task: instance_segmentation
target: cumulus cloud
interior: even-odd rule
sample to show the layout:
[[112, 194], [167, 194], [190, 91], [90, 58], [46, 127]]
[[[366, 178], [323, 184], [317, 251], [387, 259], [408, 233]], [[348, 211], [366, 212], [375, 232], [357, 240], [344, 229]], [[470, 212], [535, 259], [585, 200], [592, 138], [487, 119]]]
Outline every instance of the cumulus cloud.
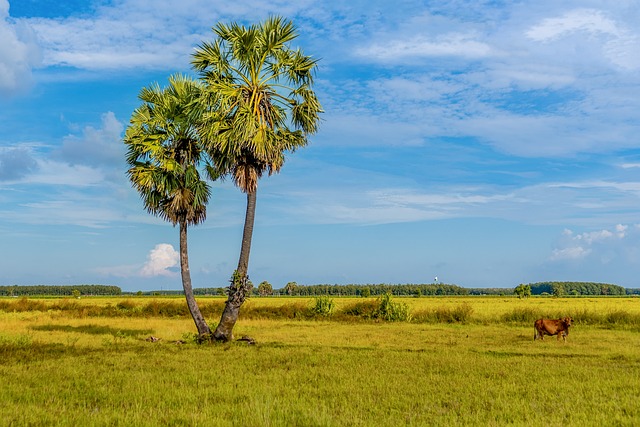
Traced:
[[151, 250], [147, 257], [147, 260], [139, 273], [141, 277], [167, 276], [173, 276], [177, 274], [174, 268], [180, 264], [179, 253], [175, 250], [171, 244], [162, 243], [155, 246], [155, 248]]
[[32, 76], [32, 68], [38, 66], [41, 61], [40, 53], [35, 36], [30, 27], [23, 23], [17, 23], [11, 20], [9, 14], [9, 5], [8, 0], [0, 0], [0, 40], [3, 40], [0, 44], [0, 97], [11, 95], [24, 89], [31, 84]]

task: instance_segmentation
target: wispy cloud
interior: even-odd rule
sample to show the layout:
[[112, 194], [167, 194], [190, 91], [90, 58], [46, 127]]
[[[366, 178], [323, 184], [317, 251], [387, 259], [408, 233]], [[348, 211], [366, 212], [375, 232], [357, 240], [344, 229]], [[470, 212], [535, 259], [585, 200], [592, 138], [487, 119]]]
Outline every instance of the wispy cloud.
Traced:
[[575, 9], [559, 17], [548, 18], [531, 28], [526, 32], [527, 36], [534, 40], [544, 42], [557, 39], [568, 34], [579, 32], [583, 32], [591, 34], [597, 33], [617, 36], [620, 32], [614, 21], [605, 16], [604, 12], [594, 9]]
[[603, 55], [616, 65], [625, 69], [632, 70], [640, 68], [640, 58], [637, 53], [640, 48], [640, 38], [637, 33], [633, 33], [638, 29], [631, 29], [609, 17], [604, 11], [593, 9], [575, 9], [560, 16], [546, 19], [529, 29], [525, 34], [532, 40], [548, 43], [557, 41], [575, 34], [581, 33], [593, 38], [604, 38], [599, 41]]
[[369, 60], [383, 61], [387, 64], [392, 63], [401, 63], [405, 61], [418, 58], [439, 57], [461, 57], [470, 59], [487, 57], [491, 55], [492, 50], [490, 46], [485, 43], [475, 40], [474, 35], [457, 33], [442, 34], [433, 40], [422, 36], [418, 36], [411, 39], [399, 40], [378, 44], [374, 44], [357, 50], [356, 53], [364, 59]]
[[210, 28], [217, 20], [257, 19], [262, 16], [274, 13], [292, 15], [308, 6], [310, 2], [271, 1], [214, 2], [203, 0], [184, 0], [178, 9], [171, 0], [123, 0], [114, 5], [108, 4], [96, 8], [96, 13], [90, 16], [83, 15], [54, 18], [32, 18], [19, 20], [36, 33], [43, 52], [43, 64], [47, 66], [64, 66], [95, 71], [133, 69], [158, 69], [187, 68], [193, 48], [211, 35]]

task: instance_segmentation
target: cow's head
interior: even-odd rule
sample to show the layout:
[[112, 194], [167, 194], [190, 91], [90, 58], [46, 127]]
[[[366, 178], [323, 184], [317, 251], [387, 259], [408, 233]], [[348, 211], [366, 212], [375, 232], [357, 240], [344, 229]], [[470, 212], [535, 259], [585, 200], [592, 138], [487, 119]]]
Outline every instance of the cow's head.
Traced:
[[570, 317], [566, 317], [562, 319], [562, 321], [566, 327], [567, 328], [568, 328], [572, 325], [573, 319]]

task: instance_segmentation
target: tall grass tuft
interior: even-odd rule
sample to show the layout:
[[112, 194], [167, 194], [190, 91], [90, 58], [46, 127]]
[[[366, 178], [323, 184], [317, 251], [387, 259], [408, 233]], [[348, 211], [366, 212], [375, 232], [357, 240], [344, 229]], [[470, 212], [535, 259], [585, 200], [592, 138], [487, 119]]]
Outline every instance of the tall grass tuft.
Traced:
[[538, 318], [544, 317], [539, 310], [528, 307], [523, 308], [516, 308], [511, 311], [506, 313], [502, 315], [502, 320], [506, 322], [523, 323], [531, 323], [535, 322]]
[[366, 319], [373, 319], [378, 308], [379, 304], [376, 300], [367, 300], [363, 301], [360, 301], [347, 305], [341, 309], [339, 313], [347, 317], [352, 317]]
[[393, 301], [390, 293], [385, 293], [375, 300], [361, 301], [345, 306], [340, 310], [341, 318], [346, 319], [360, 318], [367, 320], [371, 319], [380, 320], [391, 322], [402, 321], [410, 321], [412, 317], [410, 311], [409, 306], [405, 303], [400, 303]]
[[313, 318], [313, 313], [306, 302], [296, 302], [275, 306], [252, 306], [242, 307], [241, 316], [250, 319], [308, 319]]
[[48, 307], [44, 301], [29, 299], [26, 297], [21, 297], [20, 299], [12, 301], [8, 301], [0, 300], [0, 310], [11, 312], [17, 312], [40, 311], [46, 311]]
[[472, 306], [466, 302], [454, 307], [439, 306], [433, 309], [422, 310], [414, 314], [413, 321], [417, 323], [468, 323], [471, 319], [474, 311]]

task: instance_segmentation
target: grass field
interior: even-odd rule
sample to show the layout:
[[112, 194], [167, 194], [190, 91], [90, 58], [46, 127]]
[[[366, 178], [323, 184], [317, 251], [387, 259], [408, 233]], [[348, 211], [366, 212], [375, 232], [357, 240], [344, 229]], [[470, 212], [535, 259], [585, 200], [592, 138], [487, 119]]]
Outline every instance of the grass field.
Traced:
[[[256, 346], [240, 342], [201, 345], [174, 343], [196, 330], [191, 320], [184, 316], [92, 316], [88, 310], [60, 310], [47, 308], [57, 300], [43, 300], [39, 310], [0, 310], [0, 425], [127, 426], [185, 425], [194, 426], [361, 426], [501, 425], [564, 426], [640, 425], [640, 299], [634, 298], [507, 298], [398, 298], [394, 301], [406, 303], [417, 318], [430, 321], [396, 322], [349, 320], [344, 317], [311, 320], [260, 318], [258, 308], [271, 307], [276, 312], [283, 307], [312, 305], [314, 299], [254, 298], [245, 307], [251, 318], [242, 318], [236, 327], [236, 336], [249, 335], [257, 340]], [[552, 337], [534, 343], [532, 322], [521, 320], [514, 313], [528, 316], [540, 313], [571, 315], [577, 321], [565, 345]], [[82, 298], [77, 305], [136, 307], [153, 301], [181, 303], [179, 299]], [[432, 317], [416, 315], [464, 306], [472, 309], [464, 322], [434, 322]], [[352, 298], [336, 298], [337, 311], [359, 300]], [[151, 335], [163, 338], [155, 344], [144, 340]], [[201, 304], [218, 303], [222, 300], [204, 299]]]

